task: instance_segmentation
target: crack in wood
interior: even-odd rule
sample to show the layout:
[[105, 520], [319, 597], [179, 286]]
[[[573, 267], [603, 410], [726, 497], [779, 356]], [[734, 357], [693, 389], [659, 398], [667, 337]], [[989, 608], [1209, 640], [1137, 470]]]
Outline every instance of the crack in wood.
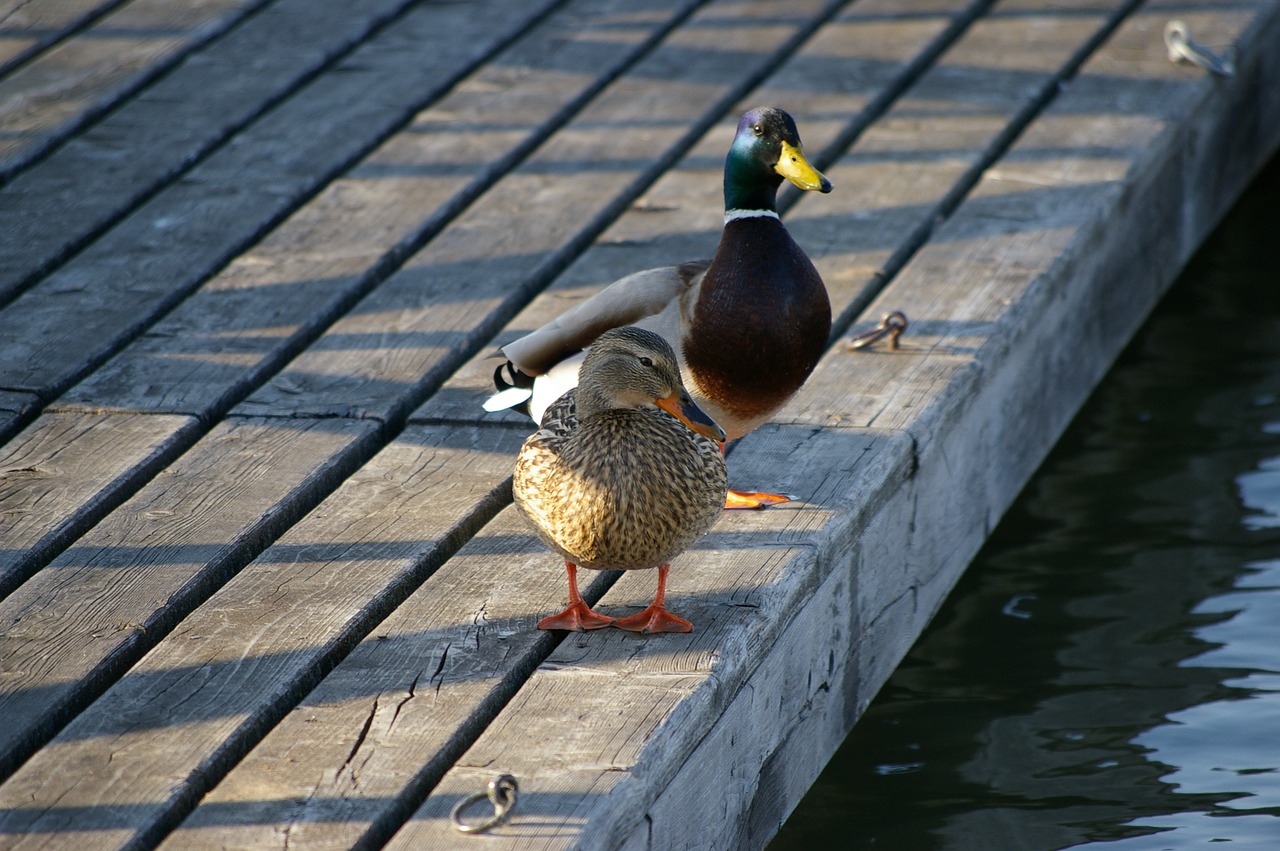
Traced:
[[435, 688], [438, 697], [441, 688], [444, 683], [444, 678], [443, 673], [451, 644], [447, 642], [441, 653], [439, 662], [435, 670], [430, 679], [431, 681], [435, 681]]
[[[396, 706], [386, 732], [390, 733], [395, 726], [401, 711], [406, 705], [416, 697], [416, 690], [418, 685], [422, 678], [422, 672], [419, 672], [410, 686], [406, 697], [399, 701]], [[441, 667], [443, 667], [444, 659], [444, 655], [442, 655], [441, 662]]]
[[[353, 745], [346, 758], [335, 774], [335, 776], [339, 776], [349, 767], [366, 740], [379, 708], [379, 698], [375, 697], [370, 711]], [[358, 785], [352, 768], [351, 775], [353, 785]]]

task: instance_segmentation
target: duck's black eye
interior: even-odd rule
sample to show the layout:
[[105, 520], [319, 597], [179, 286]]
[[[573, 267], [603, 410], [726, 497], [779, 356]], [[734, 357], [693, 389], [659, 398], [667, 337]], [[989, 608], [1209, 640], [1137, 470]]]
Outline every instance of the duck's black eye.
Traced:
[[638, 359], [642, 366], [648, 367], [652, 367], [653, 363], [652, 359], [646, 356], [642, 356]]
[[756, 124], [758, 125], [754, 125], [752, 129], [756, 136], [762, 136], [764, 132], [764, 129], [762, 125]]

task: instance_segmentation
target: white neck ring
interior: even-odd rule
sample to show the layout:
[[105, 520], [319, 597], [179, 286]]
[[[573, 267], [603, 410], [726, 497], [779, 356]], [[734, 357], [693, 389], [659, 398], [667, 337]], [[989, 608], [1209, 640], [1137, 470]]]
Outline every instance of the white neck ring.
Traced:
[[724, 222], [726, 225], [733, 221], [740, 219], [762, 217], [766, 218], [781, 219], [776, 211], [768, 210], [732, 209], [726, 211], [724, 217]]

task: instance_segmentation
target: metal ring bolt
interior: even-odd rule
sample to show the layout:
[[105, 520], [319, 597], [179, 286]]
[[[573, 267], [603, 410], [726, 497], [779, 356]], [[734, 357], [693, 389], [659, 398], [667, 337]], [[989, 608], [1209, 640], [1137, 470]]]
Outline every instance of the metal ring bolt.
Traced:
[[[518, 795], [518, 784], [516, 778], [509, 774], [503, 774], [490, 781], [485, 792], [477, 793], [461, 799], [452, 809], [451, 816], [455, 828], [462, 833], [481, 833], [505, 823], [509, 818], [516, 804]], [[494, 811], [492, 815], [479, 822], [468, 822], [463, 819], [464, 812], [474, 804], [487, 798], [492, 804]]]
[[879, 325], [869, 330], [853, 336], [848, 344], [848, 348], [856, 350], [866, 348], [887, 337], [891, 349], [896, 350], [899, 346], [898, 340], [908, 327], [908, 321], [906, 315], [901, 311], [892, 311], [884, 315]]
[[1164, 30], [1164, 37], [1169, 61], [1176, 63], [1187, 63], [1196, 65], [1218, 76], [1231, 77], [1234, 73], [1234, 65], [1229, 59], [1219, 55], [1191, 37], [1190, 29], [1184, 21], [1175, 19], [1169, 21]]

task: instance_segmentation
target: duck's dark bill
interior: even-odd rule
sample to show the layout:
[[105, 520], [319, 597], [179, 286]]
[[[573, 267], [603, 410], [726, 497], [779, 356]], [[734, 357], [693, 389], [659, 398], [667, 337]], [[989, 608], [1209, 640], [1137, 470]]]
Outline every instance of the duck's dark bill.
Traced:
[[699, 407], [693, 401], [686, 392], [655, 400], [656, 404], [661, 408], [674, 416], [695, 432], [721, 442], [725, 441], [726, 435], [722, 428]]

